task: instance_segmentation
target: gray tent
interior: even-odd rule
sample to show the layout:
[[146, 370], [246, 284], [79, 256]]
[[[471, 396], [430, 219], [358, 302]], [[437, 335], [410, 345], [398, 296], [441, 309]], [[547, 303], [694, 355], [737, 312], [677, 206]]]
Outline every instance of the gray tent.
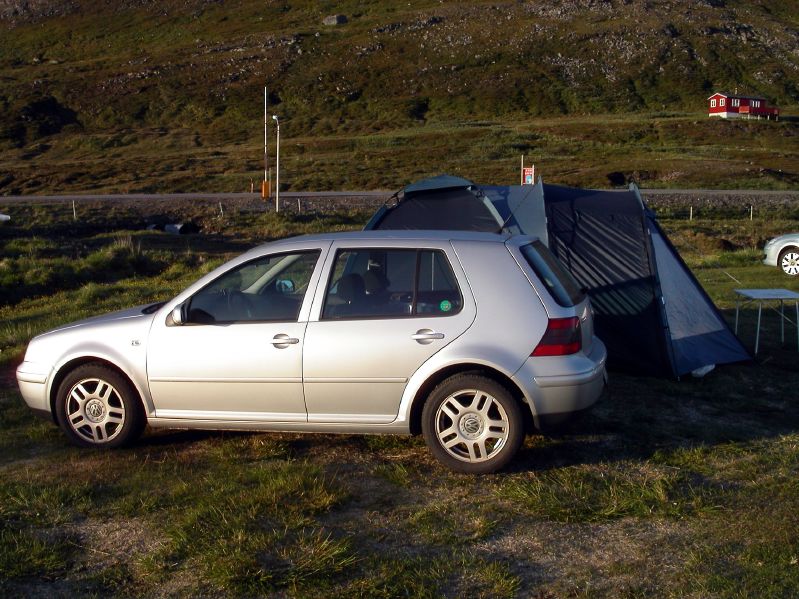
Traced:
[[689, 270], [656, 221], [654, 214], [646, 208], [635, 185], [624, 191], [598, 191], [547, 185], [540, 178], [536, 185], [516, 186], [481, 186], [461, 178], [444, 175], [415, 183], [405, 188], [375, 214], [366, 229], [453, 229], [520, 233], [538, 236], [548, 245], [590, 294], [596, 313], [595, 328], [608, 347], [610, 367], [639, 374], [681, 376], [704, 366], [748, 360], [750, 356]]

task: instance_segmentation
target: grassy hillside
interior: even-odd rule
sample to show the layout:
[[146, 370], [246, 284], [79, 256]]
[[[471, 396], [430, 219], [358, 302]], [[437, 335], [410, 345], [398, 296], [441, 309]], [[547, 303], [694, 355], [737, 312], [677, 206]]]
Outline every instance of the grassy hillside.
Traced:
[[[704, 101], [713, 89], [726, 89], [761, 94], [789, 110], [799, 104], [799, 17], [788, 3], [773, 1], [676, 0], [671, 2], [562, 0], [553, 2], [308, 2], [99, 0], [0, 0], [0, 194], [68, 191], [245, 190], [263, 169], [263, 88], [269, 88], [270, 111], [282, 115], [284, 186], [291, 189], [398, 187], [419, 176], [450, 170], [485, 182], [514, 182], [520, 153], [532, 156], [551, 182], [607, 186], [614, 171], [652, 186], [795, 187], [799, 173], [797, 121], [728, 123], [708, 122]], [[324, 26], [324, 17], [345, 14], [347, 23]]]

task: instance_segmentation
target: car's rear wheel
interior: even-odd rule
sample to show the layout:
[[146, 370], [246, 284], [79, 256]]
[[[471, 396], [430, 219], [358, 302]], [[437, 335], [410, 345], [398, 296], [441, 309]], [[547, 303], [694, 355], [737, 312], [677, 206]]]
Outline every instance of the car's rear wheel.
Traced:
[[55, 404], [57, 421], [71, 442], [79, 446], [112, 448], [122, 446], [133, 441], [140, 436], [146, 422], [143, 408], [139, 396], [126, 379], [114, 370], [98, 364], [89, 364], [77, 367], [67, 375], [59, 386]]
[[799, 275], [799, 248], [787, 248], [780, 253], [779, 260], [779, 264], [785, 274], [792, 276]]
[[451, 376], [436, 387], [425, 404], [422, 415], [422, 429], [425, 440], [432, 454], [447, 467], [459, 472], [477, 474], [493, 472], [505, 466], [518, 451], [524, 436], [524, 423], [519, 404], [503, 385], [484, 376], [472, 374]]

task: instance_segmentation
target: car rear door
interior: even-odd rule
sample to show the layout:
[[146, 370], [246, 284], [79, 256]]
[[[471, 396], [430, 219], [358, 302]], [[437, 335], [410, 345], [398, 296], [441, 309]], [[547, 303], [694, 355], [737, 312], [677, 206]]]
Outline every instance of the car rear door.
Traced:
[[303, 361], [303, 379], [309, 423], [387, 423], [396, 419], [402, 394], [410, 377], [425, 362], [468, 329], [475, 317], [475, 304], [465, 276], [450, 244], [445, 241], [410, 247], [389, 243], [379, 246], [341, 241], [333, 245], [323, 273], [323, 283], [314, 304], [307, 330]]

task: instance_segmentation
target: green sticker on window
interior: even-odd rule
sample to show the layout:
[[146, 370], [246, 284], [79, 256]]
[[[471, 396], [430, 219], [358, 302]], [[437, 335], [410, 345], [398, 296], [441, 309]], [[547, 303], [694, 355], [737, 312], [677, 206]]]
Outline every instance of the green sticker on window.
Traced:
[[441, 312], [447, 312], [451, 310], [452, 309], [452, 305], [450, 301], [448, 300], [443, 300], [442, 302], [441, 300], [439, 307]]

